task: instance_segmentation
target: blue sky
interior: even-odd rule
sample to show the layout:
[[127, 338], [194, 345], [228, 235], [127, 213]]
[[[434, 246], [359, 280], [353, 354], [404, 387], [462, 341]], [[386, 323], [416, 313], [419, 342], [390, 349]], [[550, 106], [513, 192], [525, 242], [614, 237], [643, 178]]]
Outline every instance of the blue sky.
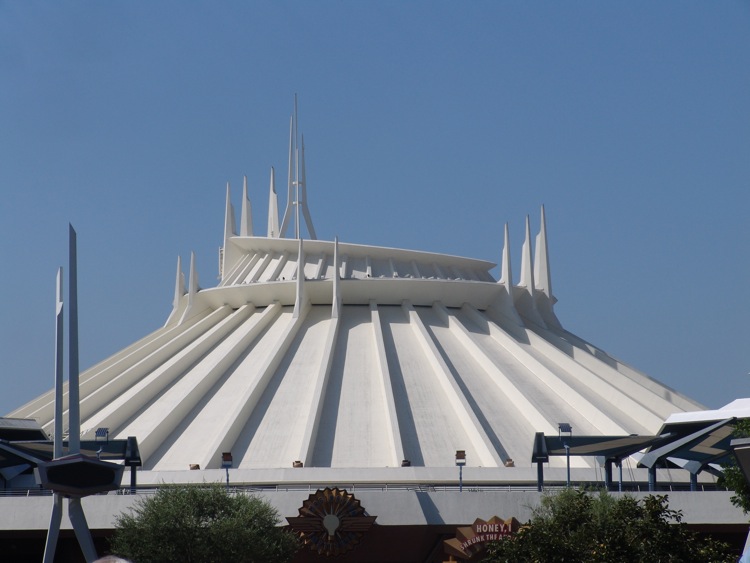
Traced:
[[524, 218], [529, 213], [536, 232], [540, 205], [546, 206], [556, 311], [565, 327], [654, 377], [713, 408], [748, 394], [750, 241], [750, 4], [746, 2], [238, 2], [0, 2], [0, 247], [2, 311], [0, 318], [0, 413], [7, 413], [53, 386], [54, 283], [57, 267], [67, 263], [67, 223], [78, 231], [81, 367], [88, 367], [164, 324], [171, 308], [176, 258], [196, 251], [202, 287], [214, 286], [222, 237], [225, 184], [230, 180], [238, 207], [243, 174], [249, 177], [256, 230], [265, 233], [269, 168], [275, 166], [284, 185], [289, 118], [295, 93], [299, 94], [300, 128], [305, 135], [309, 205], [319, 238], [435, 251], [500, 261], [503, 224], [509, 221], [515, 271], [519, 271]]

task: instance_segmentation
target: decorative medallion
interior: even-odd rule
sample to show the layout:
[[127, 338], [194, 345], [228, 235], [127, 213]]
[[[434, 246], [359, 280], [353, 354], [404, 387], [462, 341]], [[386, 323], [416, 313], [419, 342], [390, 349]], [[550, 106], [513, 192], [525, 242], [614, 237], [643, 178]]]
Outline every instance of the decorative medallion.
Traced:
[[458, 527], [456, 531], [456, 538], [444, 541], [445, 553], [450, 556], [450, 561], [456, 561], [456, 558], [468, 560], [484, 549], [487, 542], [503, 540], [516, 532], [520, 526], [519, 521], [514, 517], [504, 520], [496, 516], [488, 520], [476, 519], [472, 526]]
[[298, 535], [306, 546], [319, 554], [327, 556], [335, 556], [352, 550], [360, 541], [365, 532], [367, 532], [376, 520], [376, 516], [369, 516], [356, 498], [345, 490], [336, 488], [325, 488], [310, 495], [299, 510], [299, 517], [287, 517], [290, 526]]

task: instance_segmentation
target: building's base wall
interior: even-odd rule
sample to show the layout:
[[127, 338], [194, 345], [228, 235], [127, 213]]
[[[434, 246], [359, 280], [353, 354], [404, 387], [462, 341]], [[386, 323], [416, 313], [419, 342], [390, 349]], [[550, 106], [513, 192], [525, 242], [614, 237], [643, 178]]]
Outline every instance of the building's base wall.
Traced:
[[[337, 558], [337, 563], [377, 561], [443, 561], [442, 540], [455, 536], [456, 526], [472, 524], [478, 518], [486, 520], [494, 516], [505, 518], [514, 517], [525, 523], [531, 516], [531, 507], [538, 505], [541, 494], [534, 491], [426, 491], [406, 490], [366, 491], [353, 491], [369, 515], [377, 517], [375, 526], [364, 536], [360, 545], [348, 555]], [[52, 506], [51, 496], [31, 497], [0, 497], [0, 553], [14, 554], [8, 561], [40, 561]], [[740, 548], [748, 531], [748, 517], [730, 503], [731, 492], [668, 492], [670, 508], [682, 511], [685, 522], [699, 531], [716, 535]], [[105, 494], [83, 498], [84, 510], [101, 554], [108, 549], [107, 538], [113, 532], [116, 517], [146, 495]], [[258, 493], [277, 509], [282, 517], [295, 516], [310, 493], [315, 491], [291, 490]], [[76, 561], [78, 551], [66, 513], [63, 518], [60, 545], [61, 561]], [[296, 560], [302, 562], [320, 560], [313, 552], [301, 551]]]

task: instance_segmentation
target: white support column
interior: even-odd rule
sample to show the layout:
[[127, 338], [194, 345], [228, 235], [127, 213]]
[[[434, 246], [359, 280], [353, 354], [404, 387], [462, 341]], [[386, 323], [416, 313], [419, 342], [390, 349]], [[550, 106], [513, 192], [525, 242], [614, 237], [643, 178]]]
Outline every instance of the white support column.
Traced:
[[[274, 281], [278, 280], [279, 275], [288, 261], [289, 255], [289, 251], [284, 251], [277, 262], [276, 266], [267, 279], [267, 281]], [[271, 255], [269, 252], [269, 258]]]
[[305, 292], [305, 260], [302, 237], [301, 239], [300, 237], [298, 245], [297, 279], [296, 288], [296, 296], [293, 314], [295, 318], [299, 317], [303, 308], [306, 307], [307, 303]]
[[332, 318], [338, 318], [341, 310], [342, 302], [340, 283], [340, 275], [341, 267], [339, 261], [339, 250], [338, 237], [335, 237], [334, 242], [334, 255], [333, 259], [334, 263], [333, 272], [333, 284], [332, 307]]

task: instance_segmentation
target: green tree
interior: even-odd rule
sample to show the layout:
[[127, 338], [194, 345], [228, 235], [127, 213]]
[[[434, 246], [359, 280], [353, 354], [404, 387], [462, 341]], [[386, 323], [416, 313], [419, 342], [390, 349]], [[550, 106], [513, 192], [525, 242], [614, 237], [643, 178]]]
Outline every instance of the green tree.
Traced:
[[669, 509], [667, 496], [648, 496], [640, 500], [628, 495], [616, 497], [605, 492], [591, 494], [581, 490], [567, 489], [558, 493], [543, 496], [540, 506], [533, 511], [531, 520], [512, 537], [489, 545], [484, 561], [488, 563], [511, 562], [572, 562], [591, 563], [644, 561], [655, 562], [679, 562], [690, 561], [694, 563], [736, 561], [736, 556], [731, 555], [727, 545], [708, 538], [703, 538], [687, 529], [679, 511]]
[[[750, 510], [750, 486], [744, 474], [734, 458], [730, 463], [724, 464], [722, 466], [723, 473], [718, 480], [718, 485], [723, 486], [735, 493], [731, 498], [732, 503], [743, 510], [746, 515]], [[750, 437], [750, 420], [744, 419], [736, 422], [733, 434], [734, 438], [745, 438]]]
[[268, 503], [257, 497], [241, 494], [230, 494], [221, 485], [195, 485], [191, 486], [162, 486], [155, 495], [139, 499], [129, 511], [118, 516], [112, 546], [113, 553], [140, 563], [199, 562], [264, 562], [279, 563], [289, 561], [298, 549], [297, 539], [290, 533], [276, 526], [280, 521], [277, 511]]

